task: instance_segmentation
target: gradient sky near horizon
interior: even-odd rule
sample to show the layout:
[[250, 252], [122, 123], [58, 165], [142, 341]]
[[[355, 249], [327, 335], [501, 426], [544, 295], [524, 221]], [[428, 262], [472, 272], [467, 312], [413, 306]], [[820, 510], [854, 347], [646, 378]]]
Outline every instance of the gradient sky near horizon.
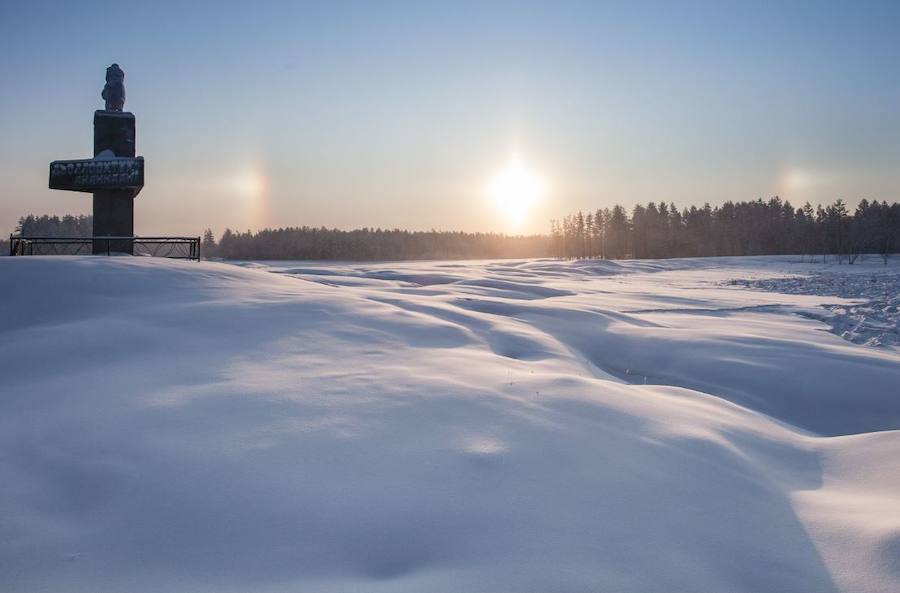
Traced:
[[[7, 233], [23, 213], [89, 213], [90, 195], [47, 190], [47, 164], [54, 159], [91, 157], [93, 110], [99, 108], [105, 66], [117, 61], [126, 72], [127, 109], [136, 114], [138, 153], [147, 159], [146, 187], [135, 202], [137, 234], [187, 233], [300, 225], [546, 233], [549, 219], [577, 210], [662, 200], [684, 206], [779, 195], [793, 203], [900, 199], [900, 2], [309, 2], [84, 2], [3, 2], [0, 13], [0, 227]], [[490, 199], [490, 183], [514, 157], [541, 183], [542, 190], [532, 206], [515, 221]]]

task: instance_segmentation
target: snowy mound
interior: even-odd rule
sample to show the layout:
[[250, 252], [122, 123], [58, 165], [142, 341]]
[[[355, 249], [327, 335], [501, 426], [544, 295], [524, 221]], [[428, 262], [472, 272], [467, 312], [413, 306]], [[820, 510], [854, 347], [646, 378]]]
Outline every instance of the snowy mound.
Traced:
[[478, 591], [541, 592], [558, 591], [898, 591], [900, 582], [900, 349], [857, 345], [829, 331], [828, 307], [863, 307], [866, 295], [792, 294], [758, 290], [759, 282], [807, 273], [811, 267], [765, 258], [655, 262], [514, 262], [250, 266], [134, 258], [45, 258], [0, 258], [4, 302], [0, 324], [0, 591]]

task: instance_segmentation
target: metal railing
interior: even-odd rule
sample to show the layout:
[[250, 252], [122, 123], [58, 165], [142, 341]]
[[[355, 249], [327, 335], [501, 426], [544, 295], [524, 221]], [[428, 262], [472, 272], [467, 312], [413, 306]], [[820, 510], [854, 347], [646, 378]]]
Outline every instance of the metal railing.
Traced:
[[173, 258], [178, 259], [200, 260], [200, 237], [154, 237], [104, 236], [82, 237], [43, 237], [10, 235], [10, 256], [43, 255], [109, 255], [125, 253], [134, 255]]

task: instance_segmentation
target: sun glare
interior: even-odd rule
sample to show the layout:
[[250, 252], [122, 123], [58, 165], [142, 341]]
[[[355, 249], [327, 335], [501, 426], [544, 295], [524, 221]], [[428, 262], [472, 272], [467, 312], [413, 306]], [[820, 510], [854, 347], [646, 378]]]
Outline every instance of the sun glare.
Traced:
[[487, 190], [494, 205], [506, 219], [511, 227], [519, 228], [526, 218], [529, 212], [544, 193], [544, 182], [517, 159], [512, 161], [492, 179]]
[[265, 179], [262, 174], [256, 171], [248, 171], [234, 179], [234, 189], [241, 195], [250, 198], [257, 199], [264, 193], [266, 184]]

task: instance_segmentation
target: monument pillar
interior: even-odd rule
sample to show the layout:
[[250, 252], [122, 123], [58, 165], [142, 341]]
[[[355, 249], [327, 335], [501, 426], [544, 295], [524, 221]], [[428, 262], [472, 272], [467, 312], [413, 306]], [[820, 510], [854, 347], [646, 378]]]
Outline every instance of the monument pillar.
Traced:
[[[132, 113], [123, 111], [125, 99], [124, 73], [116, 63], [106, 70], [106, 84], [101, 94], [105, 102], [105, 109], [94, 112], [94, 156], [90, 159], [61, 160], [50, 162], [48, 188], [93, 193], [93, 233], [92, 254], [123, 253], [134, 254], [134, 200], [144, 185], [144, 159], [135, 155], [135, 118]], [[116, 240], [108, 240], [101, 237], [123, 237]]]
[[[103, 236], [132, 237], [134, 233], [134, 206], [135, 190], [130, 188], [120, 189], [98, 189], [93, 192], [93, 236]], [[129, 112], [97, 110], [94, 114], [94, 160], [110, 160], [114, 158], [135, 158], [135, 116]], [[133, 241], [129, 240], [108, 241], [93, 241], [93, 254], [104, 254], [108, 251], [133, 254]]]

